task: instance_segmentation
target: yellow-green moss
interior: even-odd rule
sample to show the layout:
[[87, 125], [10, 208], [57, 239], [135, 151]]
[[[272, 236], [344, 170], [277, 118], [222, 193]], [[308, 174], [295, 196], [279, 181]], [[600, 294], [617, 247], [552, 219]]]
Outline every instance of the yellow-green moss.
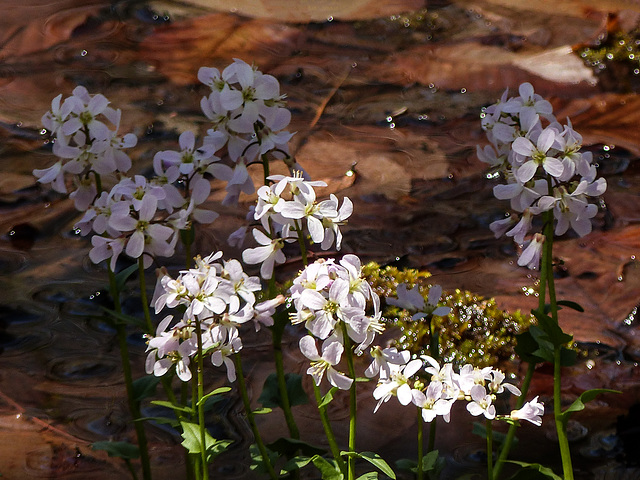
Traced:
[[[434, 317], [433, 321], [440, 338], [441, 358], [458, 364], [471, 363], [479, 367], [492, 365], [504, 367], [506, 362], [514, 358], [515, 335], [526, 329], [532, 321], [532, 317], [519, 312], [509, 313], [499, 309], [493, 299], [487, 299], [467, 291], [456, 290], [455, 292], [445, 292], [442, 304], [451, 307], [451, 313], [444, 317]], [[396, 295], [397, 284], [407, 283], [409, 288], [418, 285], [422, 294], [426, 297], [429, 289], [430, 272], [411, 269], [399, 269], [395, 267], [381, 267], [374, 262], [364, 265], [363, 272], [375, 291], [383, 300], [383, 312], [388, 328], [398, 328], [401, 334], [397, 342], [398, 348], [407, 349], [416, 354], [428, 354], [429, 332], [427, 323], [423, 321], [412, 321], [410, 315], [406, 311], [394, 306], [387, 305], [383, 298]]]

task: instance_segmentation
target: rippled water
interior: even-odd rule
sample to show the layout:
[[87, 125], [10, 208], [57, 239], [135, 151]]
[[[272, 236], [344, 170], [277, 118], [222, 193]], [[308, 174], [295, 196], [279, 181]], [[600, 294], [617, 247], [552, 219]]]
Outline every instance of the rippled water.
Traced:
[[[77, 213], [70, 202], [36, 186], [30, 171], [50, 165], [53, 159], [39, 120], [57, 93], [68, 95], [77, 83], [104, 94], [124, 112], [121, 130], [138, 134], [134, 169], [145, 172], [156, 150], [173, 148], [181, 130], [207, 128], [198, 106], [203, 91], [194, 78], [200, 65], [224, 66], [237, 56], [278, 77], [293, 113], [294, 148], [298, 161], [317, 179], [328, 180], [329, 191], [352, 198], [356, 211], [345, 234], [345, 249], [382, 263], [399, 259], [408, 266], [429, 268], [446, 289], [462, 288], [497, 298], [502, 308], [527, 310], [537, 303], [527, 292], [536, 279], [513, 265], [515, 249], [508, 241], [495, 240], [486, 226], [503, 213], [504, 205], [493, 198], [482, 164], [475, 159], [475, 145], [484, 141], [477, 117], [482, 106], [492, 103], [504, 89], [530, 80], [539, 92], [551, 98], [559, 119], [568, 114], [597, 159], [610, 184], [605, 199], [608, 208], [589, 237], [558, 242], [557, 254], [566, 264], [557, 284], [561, 294], [586, 306], [587, 313], [562, 318], [591, 355], [568, 373], [565, 388], [568, 401], [585, 388], [612, 387], [626, 391], [616, 400], [606, 397], [577, 418], [575, 449], [581, 469], [595, 471], [595, 478], [638, 478], [638, 472], [617, 459], [623, 455], [615, 420], [638, 401], [640, 347], [634, 310], [640, 298], [638, 168], [640, 103], [635, 92], [615, 92], [570, 52], [570, 45], [593, 42], [605, 32], [607, 2], [596, 9], [566, 8], [551, 18], [534, 7], [526, 14], [492, 2], [435, 2], [424, 12], [396, 15], [420, 7], [413, 2], [353, 2], [353, 9], [309, 12], [315, 23], [282, 23], [260, 10], [255, 17], [208, 9], [200, 3], [59, 0], [55, 2], [13, 2], [0, 19], [0, 426], [0, 471], [4, 478], [129, 478], [122, 465], [90, 450], [89, 442], [132, 437], [121, 380], [119, 356], [113, 330], [99, 318], [105, 295], [105, 272], [87, 260], [88, 242], [71, 232]], [[391, 458], [405, 455], [405, 437], [414, 437], [414, 420], [391, 406], [372, 416], [372, 399], [363, 400], [361, 448], [381, 450]], [[250, 478], [245, 450], [251, 442], [238, 399], [233, 395], [211, 413], [216, 436], [235, 440], [234, 449], [215, 466], [223, 478]], [[482, 441], [458, 434], [467, 424], [439, 432], [439, 447], [448, 454], [450, 475], [481, 466]], [[242, 222], [250, 197], [237, 209], [220, 207], [223, 186], [215, 185], [210, 204], [222, 217], [198, 239], [198, 252], [225, 249], [224, 238]], [[178, 437], [157, 425], [149, 427], [157, 478], [180, 478], [183, 469]], [[247, 338], [247, 370], [255, 398], [270, 368], [269, 338], [254, 335]], [[299, 419], [313, 440], [320, 432], [312, 407], [296, 407]], [[347, 406], [339, 399], [330, 405], [338, 432], [346, 433]], [[138, 331], [129, 336], [137, 371], [141, 373], [144, 347]], [[260, 420], [268, 438], [275, 439], [281, 433], [278, 416]], [[551, 421], [539, 431], [523, 428], [523, 439], [538, 442], [551, 433]], [[533, 389], [548, 396], [550, 374], [542, 367]], [[292, 348], [286, 353], [290, 370], [304, 371], [301, 356]], [[631, 11], [619, 21], [628, 30], [637, 23], [638, 14]], [[125, 307], [135, 314], [138, 294], [133, 287]], [[544, 441], [550, 448], [535, 453], [555, 461], [554, 441]], [[208, 382], [222, 386], [226, 380], [212, 370]], [[537, 461], [527, 449], [519, 449], [521, 457]], [[272, 13], [282, 5], [265, 1]], [[355, 178], [343, 175], [355, 165]]]

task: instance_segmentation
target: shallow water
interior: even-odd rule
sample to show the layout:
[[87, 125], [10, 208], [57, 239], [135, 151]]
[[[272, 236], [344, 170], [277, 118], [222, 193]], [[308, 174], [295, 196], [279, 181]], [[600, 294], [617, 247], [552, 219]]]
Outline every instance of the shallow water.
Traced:
[[[407, 266], [428, 268], [445, 289], [462, 288], [497, 299], [501, 308], [527, 310], [538, 303], [529, 292], [536, 278], [514, 265], [515, 251], [509, 241], [494, 239], [487, 225], [502, 215], [505, 205], [494, 199], [483, 166], [475, 156], [475, 144], [485, 143], [479, 123], [479, 108], [496, 100], [504, 89], [528, 81], [552, 101], [558, 119], [568, 115], [596, 157], [610, 185], [604, 199], [607, 206], [591, 236], [558, 241], [556, 253], [565, 263], [556, 285], [561, 296], [580, 302], [588, 312], [565, 314], [563, 324], [589, 351], [589, 357], [567, 372], [564, 388], [567, 402], [589, 387], [620, 388], [624, 395], [602, 397], [577, 418], [574, 447], [580, 478], [638, 478], [638, 472], [621, 460], [621, 436], [616, 434], [616, 418], [638, 401], [640, 344], [634, 310], [640, 299], [640, 236], [638, 100], [635, 77], [597, 76], [571, 50], [571, 45], [591, 44], [606, 31], [607, 12], [621, 8], [616, 2], [573, 2], [552, 16], [534, 7], [524, 14], [507, 1], [435, 2], [418, 14], [415, 1], [353, 2], [354, 9], [318, 8], [293, 24], [272, 19], [281, 4], [264, 0], [262, 6], [238, 4], [240, 14], [209, 9], [201, 2], [61, 1], [14, 3], [0, 19], [0, 389], [0, 470], [4, 478], [129, 478], [123, 465], [89, 449], [92, 441], [131, 437], [114, 331], [98, 318], [104, 303], [105, 273], [86, 259], [89, 243], [71, 231], [78, 215], [69, 201], [36, 186], [31, 171], [53, 161], [39, 119], [59, 92], [68, 95], [77, 83], [104, 94], [124, 112], [121, 130], [138, 134], [134, 170], [147, 170], [155, 151], [174, 147], [179, 131], [207, 128], [198, 103], [204, 92], [194, 76], [201, 65], [223, 67], [237, 56], [278, 77], [292, 109], [293, 152], [312, 177], [329, 182], [327, 192], [352, 198], [356, 210], [345, 232], [344, 250], [383, 263], [399, 259]], [[405, 435], [414, 436], [415, 421], [390, 404], [372, 417], [373, 400], [365, 400], [360, 448], [383, 451], [390, 459], [404, 455]], [[251, 441], [238, 398], [232, 396], [213, 413], [220, 436], [235, 440], [234, 448], [215, 465], [223, 478], [250, 478], [245, 451]], [[463, 434], [466, 424], [439, 431], [439, 448], [448, 454], [449, 476], [480, 468], [482, 442]], [[202, 232], [196, 249], [205, 254], [220, 248], [232, 257], [239, 253], [224, 247], [226, 236], [242, 222], [250, 197], [238, 208], [220, 208], [224, 188], [216, 184], [209, 205], [222, 214], [213, 227]], [[149, 427], [157, 478], [180, 478], [183, 471], [179, 441], [164, 429]], [[270, 368], [269, 337], [253, 336], [247, 339], [247, 370], [255, 399]], [[556, 462], [550, 418], [542, 429], [524, 428], [522, 437], [550, 448], [534, 452], [522, 446], [516, 453], [529, 461]], [[312, 407], [296, 407], [298, 416], [311, 440], [320, 432]], [[330, 408], [339, 432], [346, 433], [347, 405], [334, 400]], [[550, 372], [542, 366], [532, 390], [550, 396]], [[276, 415], [260, 420], [268, 438], [275, 439], [282, 432]], [[129, 338], [139, 373], [145, 346], [134, 331]], [[293, 347], [286, 352], [288, 368], [304, 373], [304, 362]], [[637, 26], [639, 12], [625, 11], [617, 19], [626, 30]], [[138, 294], [133, 287], [126, 305], [135, 313]], [[219, 372], [210, 372], [210, 385], [225, 384]], [[344, 176], [353, 167], [357, 175]]]

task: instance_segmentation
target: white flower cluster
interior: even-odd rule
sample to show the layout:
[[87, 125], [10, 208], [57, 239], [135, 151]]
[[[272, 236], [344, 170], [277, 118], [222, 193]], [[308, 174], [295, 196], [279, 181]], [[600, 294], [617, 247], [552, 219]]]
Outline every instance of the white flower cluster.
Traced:
[[[75, 227], [83, 236], [95, 231], [90, 258], [95, 263], [110, 259], [113, 270], [122, 251], [132, 258], [143, 257], [145, 267], [150, 266], [155, 256], [173, 256], [180, 230], [189, 229], [193, 222], [211, 223], [218, 217], [217, 213], [199, 207], [211, 193], [210, 176], [227, 182], [225, 204], [237, 201], [241, 192], [253, 193], [255, 189], [247, 170], [248, 165], [269, 152], [285, 160], [290, 167], [300, 169], [289, 157], [287, 143], [293, 134], [281, 131], [290, 121], [291, 114], [284, 106], [284, 96], [279, 94], [279, 84], [273, 76], [263, 74], [241, 60], [236, 60], [221, 73], [217, 69], [202, 67], [197, 77], [212, 89], [212, 93], [201, 101], [203, 112], [214, 124], [198, 147], [193, 131], [183, 132], [179, 138], [179, 151], [160, 151], [153, 157], [154, 177], [149, 179], [138, 175], [131, 179], [125, 175], [133, 164], [124, 149], [136, 146], [137, 138], [132, 134], [117, 136], [121, 112], [111, 107], [108, 99], [101, 94], [91, 95], [80, 85], [63, 102], [61, 94], [53, 100], [51, 110], [42, 117], [43, 126], [54, 136], [53, 153], [61, 159], [51, 167], [33, 172], [41, 183], [51, 183], [56, 192], [67, 193], [64, 173], [74, 174], [78, 189], [71, 193], [77, 209], [86, 213]], [[216, 153], [225, 147], [234, 168], [223, 163]], [[323, 207], [328, 212], [327, 225], [333, 211]], [[336, 227], [324, 239], [338, 232]], [[342, 220], [335, 212], [336, 222]], [[320, 238], [314, 229], [314, 239]]]
[[276, 307], [284, 302], [284, 296], [256, 304], [255, 292], [262, 290], [259, 279], [245, 274], [240, 263], [236, 260], [217, 262], [223, 255], [220, 251], [202, 259], [198, 257], [194, 268], [184, 271], [175, 279], [165, 273], [158, 280], [153, 300], [156, 314], [166, 307], [174, 308], [180, 305], [186, 307], [183, 316], [175, 324], [173, 315], [166, 316], [158, 325], [155, 336], [147, 335], [147, 350], [146, 371], [160, 377], [174, 366], [178, 377], [185, 382], [191, 379], [192, 373], [189, 367], [192, 357], [198, 352], [197, 331], [199, 327], [202, 342], [201, 351], [209, 355], [214, 366], [226, 365], [228, 380], [232, 382], [236, 379], [234, 362], [228, 357], [242, 349], [238, 328], [245, 323], [253, 322], [257, 331], [261, 325], [269, 326], [273, 324], [273, 316]]
[[[360, 355], [373, 341], [376, 334], [385, 330], [380, 318], [379, 299], [369, 284], [362, 276], [360, 259], [354, 255], [345, 255], [337, 264], [333, 259], [319, 260], [307, 266], [294, 281], [290, 290], [295, 312], [291, 314], [291, 324], [304, 323], [309, 334], [301, 339], [299, 345], [302, 352], [312, 363], [307, 373], [313, 376], [315, 383], [319, 385], [325, 372], [330, 383], [337, 388], [345, 390], [349, 388], [354, 380], [334, 368], [340, 361], [345, 348], [346, 341], [345, 334], [356, 344], [355, 353]], [[373, 316], [367, 316], [366, 310], [368, 305], [373, 305]], [[321, 353], [318, 351], [316, 338], [322, 340]]]
[[[243, 260], [248, 264], [261, 264], [261, 277], [267, 279], [271, 278], [275, 263], [283, 263], [286, 259], [282, 249], [285, 242], [294, 242], [304, 235], [303, 231], [305, 226], [313, 243], [320, 244], [322, 249], [327, 250], [335, 243], [336, 249], [340, 250], [342, 237], [339, 227], [344, 224], [353, 211], [353, 204], [349, 198], [345, 197], [340, 208], [337, 197], [331, 193], [330, 199], [318, 202], [314, 188], [320, 186], [325, 187], [326, 183], [322, 181], [311, 181], [305, 180], [301, 171], [295, 171], [293, 176], [272, 175], [267, 179], [273, 182], [270, 186], [263, 186], [258, 189], [258, 200], [252, 215], [254, 219], [261, 222], [262, 227], [266, 233], [256, 228], [252, 231], [254, 238], [260, 246], [246, 249], [243, 253]], [[243, 236], [236, 231], [233, 236]]]
[[[538, 426], [541, 425], [545, 406], [535, 398], [520, 409], [512, 411], [509, 415], [498, 415], [494, 403], [498, 395], [506, 390], [515, 395], [520, 395], [519, 389], [513, 385], [505, 382], [505, 376], [501, 371], [491, 367], [479, 368], [466, 364], [456, 373], [451, 362], [440, 366], [436, 360], [426, 355], [418, 359], [409, 360], [410, 356], [408, 351], [399, 352], [394, 348], [378, 349], [373, 352], [374, 362], [365, 373], [369, 378], [379, 373], [379, 383], [373, 393], [374, 398], [378, 401], [374, 411], [395, 395], [403, 406], [412, 404], [421, 409], [424, 422], [432, 422], [438, 415], [449, 423], [452, 405], [457, 401], [467, 401], [466, 408], [472, 416], [483, 416], [489, 420], [497, 419], [526, 420]], [[426, 386], [418, 375], [427, 361], [425, 372], [431, 375], [430, 381]]]
[[[73, 91], [71, 96], [62, 101], [62, 93], [54, 98], [51, 105], [51, 110], [44, 114], [41, 120], [43, 125], [53, 135], [53, 153], [61, 159], [47, 169], [36, 169], [33, 173], [43, 185], [50, 183], [55, 191], [67, 194], [64, 173], [74, 174], [78, 181], [77, 188], [71, 195], [78, 210], [85, 210], [94, 199], [97, 193], [95, 184], [90, 177], [90, 171], [103, 175], [129, 171], [132, 161], [123, 149], [134, 147], [137, 142], [136, 136], [130, 133], [123, 136], [117, 136], [122, 112], [109, 106], [110, 101], [101, 94], [90, 95], [84, 87], [78, 86]], [[112, 125], [113, 129], [109, 128], [108, 124]]]
[[201, 67], [198, 73], [198, 79], [212, 89], [210, 95], [202, 98], [201, 103], [202, 111], [213, 124], [213, 128], [208, 130], [203, 144], [214, 145], [216, 151], [226, 144], [229, 157], [233, 163], [233, 171], [229, 178], [224, 179], [228, 181], [225, 204], [236, 202], [241, 192], [250, 194], [256, 191], [253, 182], [247, 171], [247, 166], [269, 152], [277, 158], [283, 158], [292, 169], [295, 165], [289, 156], [288, 142], [294, 134], [282, 130], [290, 123], [291, 113], [285, 108], [284, 95], [280, 94], [279, 83], [275, 77], [264, 74], [241, 60], [235, 58], [233, 63], [220, 72], [217, 68]]
[[[532, 218], [540, 213], [552, 210], [555, 220], [555, 235], [562, 235], [571, 227], [580, 237], [590, 233], [592, 228], [592, 218], [597, 214], [597, 206], [589, 201], [589, 197], [597, 197], [606, 191], [606, 181], [602, 178], [596, 178], [597, 172], [590, 152], [580, 152], [583, 138], [573, 129], [569, 120], [563, 126], [553, 117], [551, 104], [536, 93], [530, 83], [523, 83], [519, 88], [519, 96], [508, 98], [506, 90], [499, 102], [484, 109], [482, 115], [482, 127], [486, 132], [491, 145], [477, 149], [478, 158], [499, 170], [507, 183], [494, 186], [494, 194], [498, 199], [510, 200], [512, 210], [518, 213], [490, 224], [497, 238], [504, 234], [513, 238], [519, 244], [523, 244], [532, 227]], [[544, 238], [542, 234], [535, 234], [521, 254], [517, 264], [534, 269], [538, 267]]]

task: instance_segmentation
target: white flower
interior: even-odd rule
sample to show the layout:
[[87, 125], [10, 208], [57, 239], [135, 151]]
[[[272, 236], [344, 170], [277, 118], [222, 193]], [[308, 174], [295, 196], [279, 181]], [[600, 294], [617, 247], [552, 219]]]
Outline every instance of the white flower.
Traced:
[[389, 378], [391, 371], [390, 364], [403, 365], [409, 361], [410, 357], [410, 352], [405, 350], [405, 351], [398, 352], [396, 348], [392, 347], [383, 349], [379, 346], [371, 347], [371, 354], [373, 361], [365, 371], [365, 377], [372, 378], [379, 374], [380, 379], [385, 379]]
[[521, 266], [526, 266], [530, 269], [536, 269], [539, 267], [543, 249], [543, 245], [546, 237], [542, 234], [536, 233], [525, 249], [521, 253], [517, 263]]
[[410, 378], [418, 372], [422, 366], [422, 360], [416, 359], [409, 362], [405, 365], [400, 365], [390, 364], [390, 374], [388, 378], [382, 379], [374, 391], [373, 396], [378, 402], [374, 410], [374, 414], [382, 403], [386, 402], [394, 395], [398, 397], [399, 402], [403, 405], [408, 405], [413, 399], [410, 383]]
[[342, 390], [348, 390], [353, 382], [352, 379], [332, 368], [339, 363], [344, 349], [343, 345], [333, 338], [325, 340], [322, 345], [322, 357], [318, 352], [315, 339], [308, 335], [300, 339], [299, 345], [301, 351], [312, 363], [306, 372], [313, 377], [315, 384], [319, 386], [322, 378], [325, 372], [327, 373], [327, 378], [332, 385]]
[[426, 392], [415, 389], [411, 390], [412, 396], [412, 403], [421, 409], [421, 413], [424, 421], [428, 423], [432, 422], [438, 415], [442, 416], [446, 422], [449, 422], [451, 409], [455, 399], [449, 400], [444, 397], [443, 384], [439, 382], [431, 382], [428, 386]]
[[260, 273], [263, 279], [271, 279], [275, 262], [279, 264], [286, 262], [286, 258], [282, 250], [284, 244], [281, 238], [277, 238], [271, 239], [258, 229], [253, 229], [253, 235], [255, 239], [261, 246], [244, 250], [242, 254], [243, 261], [248, 264], [255, 264], [262, 263]]
[[475, 384], [470, 390], [471, 401], [467, 405], [467, 410], [474, 416], [484, 415], [487, 419], [491, 420], [495, 418], [496, 414], [495, 406], [492, 403], [492, 396], [488, 394], [482, 385]]
[[526, 402], [521, 409], [513, 410], [510, 415], [510, 418], [514, 420], [526, 420], [532, 423], [537, 426], [541, 426], [542, 422], [542, 417], [544, 414], [544, 404], [538, 401], [538, 395], [534, 399], [529, 402]]
[[540, 133], [535, 145], [527, 137], [519, 137], [515, 139], [512, 145], [513, 151], [530, 159], [517, 168], [515, 175], [520, 182], [525, 183], [529, 181], [535, 174], [539, 166], [542, 166], [545, 171], [550, 175], [554, 177], [560, 177], [564, 170], [563, 164], [559, 159], [547, 155], [547, 153], [554, 143], [558, 132], [550, 127], [548, 127]]

